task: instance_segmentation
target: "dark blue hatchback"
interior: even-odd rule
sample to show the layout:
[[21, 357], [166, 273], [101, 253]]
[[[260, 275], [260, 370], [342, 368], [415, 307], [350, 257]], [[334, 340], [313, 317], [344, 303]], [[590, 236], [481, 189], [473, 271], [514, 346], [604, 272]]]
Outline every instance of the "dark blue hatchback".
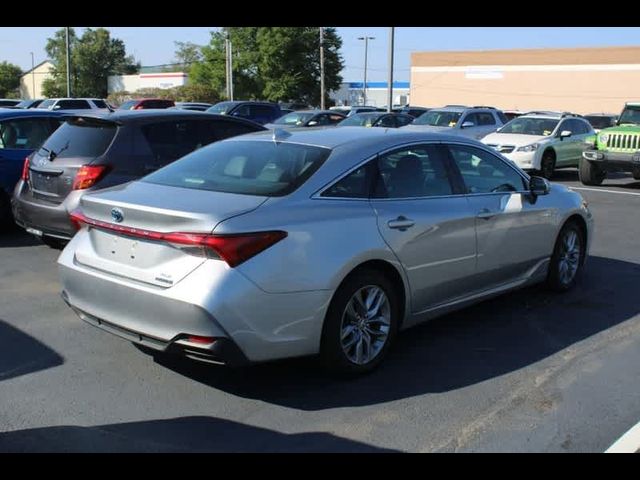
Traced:
[[61, 124], [61, 112], [55, 112], [44, 110], [30, 109], [26, 110], [16, 109], [0, 109], [0, 229], [11, 224], [10, 219], [10, 200], [14, 187], [20, 178], [25, 159], [29, 155], [45, 141]]
[[217, 114], [234, 116], [250, 120], [263, 125], [272, 122], [280, 117], [284, 114], [281, 110], [278, 104], [269, 102], [249, 101], [224, 101], [216, 104], [206, 110], [207, 112]]

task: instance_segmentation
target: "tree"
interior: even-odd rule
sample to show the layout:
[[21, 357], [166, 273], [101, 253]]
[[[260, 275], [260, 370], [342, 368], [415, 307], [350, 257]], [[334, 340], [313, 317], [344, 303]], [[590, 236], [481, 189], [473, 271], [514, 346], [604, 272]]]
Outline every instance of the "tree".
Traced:
[[[190, 71], [190, 79], [193, 83], [209, 85], [225, 96], [226, 87], [225, 62], [225, 36], [232, 42], [234, 98], [297, 101], [316, 105], [320, 103], [319, 29], [315, 27], [229, 27], [217, 32], [212, 32], [210, 44], [202, 48], [203, 60], [193, 65]], [[340, 73], [343, 67], [343, 60], [339, 51], [343, 42], [333, 28], [326, 28], [324, 32], [325, 66], [325, 92], [338, 89], [342, 80]]]
[[22, 75], [22, 70], [16, 65], [4, 61], [0, 63], [0, 97], [6, 97], [15, 94], [20, 85], [20, 79]]
[[[74, 30], [70, 28], [71, 89], [74, 96], [79, 97], [106, 97], [108, 76], [113, 75], [137, 73], [139, 66], [131, 56], [127, 56], [124, 42], [119, 39], [111, 38], [109, 31], [103, 28], [93, 29], [89, 28], [84, 31], [82, 37], [78, 38]], [[66, 96], [66, 43], [65, 30], [61, 29], [55, 33], [53, 37], [48, 40], [45, 50], [54, 64], [53, 78], [43, 82], [43, 91], [46, 96]]]
[[201, 51], [202, 47], [191, 42], [181, 42], [177, 41], [173, 43], [176, 45], [175, 57], [175, 61], [181, 68], [188, 69], [194, 64], [202, 61], [202, 53]]

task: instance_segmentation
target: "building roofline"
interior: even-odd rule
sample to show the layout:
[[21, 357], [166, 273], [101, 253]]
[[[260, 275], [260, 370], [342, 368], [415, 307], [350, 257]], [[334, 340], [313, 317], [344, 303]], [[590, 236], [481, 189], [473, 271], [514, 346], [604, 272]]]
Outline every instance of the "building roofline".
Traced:
[[24, 76], [31, 73], [34, 70], [46, 63], [50, 63], [54, 66], [55, 66], [51, 60], [47, 59], [46, 59], [33, 67], [27, 71], [23, 72], [22, 76]]

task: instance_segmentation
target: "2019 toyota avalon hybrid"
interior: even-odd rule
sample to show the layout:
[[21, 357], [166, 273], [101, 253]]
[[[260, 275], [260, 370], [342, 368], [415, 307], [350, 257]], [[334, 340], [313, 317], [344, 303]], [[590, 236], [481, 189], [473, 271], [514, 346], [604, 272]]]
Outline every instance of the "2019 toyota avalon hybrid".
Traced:
[[234, 364], [319, 354], [327, 364], [341, 372], [362, 373], [381, 363], [397, 332], [440, 314], [531, 283], [542, 282], [559, 291], [571, 289], [585, 261], [591, 240], [592, 216], [579, 193], [537, 177], [530, 177], [496, 152], [478, 142], [457, 136], [386, 129], [346, 127], [320, 131], [304, 129], [251, 134], [218, 142], [198, 150], [140, 180], [83, 196], [72, 218], [79, 230], [58, 259], [64, 299], [83, 320], [134, 342], [161, 351], [175, 351], [192, 358]]

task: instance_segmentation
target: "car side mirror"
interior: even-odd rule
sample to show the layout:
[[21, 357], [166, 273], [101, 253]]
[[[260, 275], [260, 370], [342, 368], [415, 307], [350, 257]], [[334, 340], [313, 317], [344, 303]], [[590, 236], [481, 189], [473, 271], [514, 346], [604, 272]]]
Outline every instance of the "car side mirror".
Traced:
[[549, 181], [543, 177], [531, 176], [529, 184], [529, 188], [532, 195], [536, 196], [543, 195], [547, 195], [550, 191], [551, 186]]
[[469, 121], [465, 121], [461, 126], [461, 128], [466, 128], [473, 127], [475, 126], [474, 122]]
[[308, 126], [314, 126], [318, 125], [318, 121], [313, 120], [307, 123]]
[[559, 137], [562, 141], [562, 139], [570, 137], [572, 134], [572, 132], [568, 130], [563, 130], [565, 131], [560, 132]]

